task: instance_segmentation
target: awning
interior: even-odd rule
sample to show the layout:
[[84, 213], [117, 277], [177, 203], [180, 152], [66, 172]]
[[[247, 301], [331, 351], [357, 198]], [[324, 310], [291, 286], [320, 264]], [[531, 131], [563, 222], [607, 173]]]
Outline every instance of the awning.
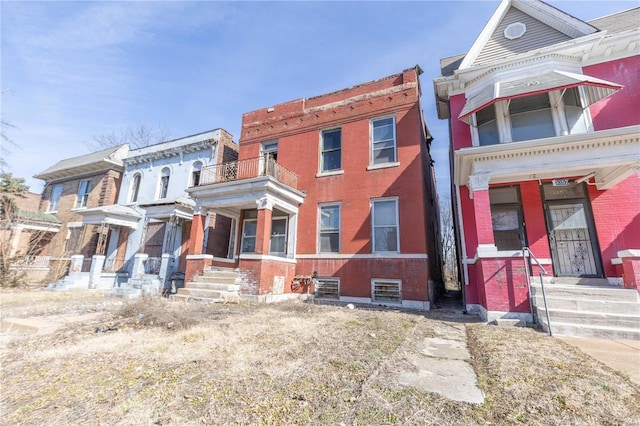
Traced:
[[611, 95], [621, 89], [621, 85], [590, 76], [555, 70], [534, 76], [530, 76], [509, 81], [496, 83], [468, 99], [458, 118], [469, 124], [473, 123], [471, 119], [473, 113], [497, 102], [503, 100], [527, 96], [539, 93], [576, 87], [583, 86], [586, 97], [586, 107]]
[[138, 222], [143, 216], [132, 207], [115, 204], [76, 211], [77, 214], [83, 216], [82, 224], [107, 224], [126, 227], [136, 229]]

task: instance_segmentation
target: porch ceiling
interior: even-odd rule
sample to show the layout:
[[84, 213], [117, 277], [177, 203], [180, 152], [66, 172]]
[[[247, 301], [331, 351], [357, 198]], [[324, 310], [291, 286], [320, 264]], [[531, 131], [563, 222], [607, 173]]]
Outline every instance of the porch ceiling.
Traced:
[[593, 173], [597, 188], [601, 190], [609, 189], [634, 173], [640, 173], [640, 126], [629, 127], [606, 130], [590, 133], [487, 146], [467, 148], [456, 151], [455, 160], [454, 183], [459, 186], [468, 185], [469, 177], [473, 175], [489, 176], [489, 183], [504, 183], [530, 180], [573, 177], [581, 177]]
[[242, 209], [254, 209], [258, 207], [258, 203], [269, 203], [281, 210], [291, 214], [297, 213], [299, 205], [303, 203], [305, 194], [288, 186], [269, 176], [251, 178], [221, 183], [216, 183], [189, 188], [187, 192], [196, 200], [196, 211], [200, 209], [217, 212], [232, 217], [238, 217]]

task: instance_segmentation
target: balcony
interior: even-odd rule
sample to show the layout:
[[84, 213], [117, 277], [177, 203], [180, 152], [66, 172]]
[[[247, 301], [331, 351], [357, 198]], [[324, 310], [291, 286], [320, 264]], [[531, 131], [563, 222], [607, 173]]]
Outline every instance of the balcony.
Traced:
[[247, 159], [222, 164], [204, 167], [201, 172], [199, 186], [236, 181], [260, 177], [270, 177], [291, 188], [297, 189], [298, 179], [297, 175], [276, 162], [274, 158], [268, 158], [261, 157], [257, 158]]

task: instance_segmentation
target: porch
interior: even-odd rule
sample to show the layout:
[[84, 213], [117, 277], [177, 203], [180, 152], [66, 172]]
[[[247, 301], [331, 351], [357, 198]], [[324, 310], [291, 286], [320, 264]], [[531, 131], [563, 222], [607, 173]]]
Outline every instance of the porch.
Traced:
[[[200, 184], [187, 190], [196, 203], [187, 258], [186, 281], [191, 282], [195, 276], [200, 275], [212, 266], [239, 268], [243, 276], [243, 283], [240, 288], [240, 293], [247, 296], [251, 295], [263, 299], [276, 300], [287, 297], [291, 290], [290, 284], [295, 274], [298, 209], [304, 201], [305, 194], [297, 189], [297, 175], [279, 164], [270, 155], [258, 158], [248, 159], [208, 167], [202, 170]], [[231, 223], [228, 239], [226, 257], [214, 256], [207, 251], [209, 235], [205, 235], [207, 219], [213, 214], [229, 218]]]

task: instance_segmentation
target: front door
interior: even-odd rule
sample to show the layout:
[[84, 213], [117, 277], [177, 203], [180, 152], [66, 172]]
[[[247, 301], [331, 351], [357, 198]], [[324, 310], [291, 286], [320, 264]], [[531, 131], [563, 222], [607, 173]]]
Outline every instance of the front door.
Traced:
[[[565, 188], [555, 191], [550, 186], [545, 187], [547, 220], [547, 227], [555, 275], [569, 277], [592, 277], [601, 276], [600, 263], [595, 238], [595, 232], [587, 200], [579, 198], [584, 198], [584, 189], [577, 185], [572, 188]], [[555, 193], [555, 197], [550, 195]]]

